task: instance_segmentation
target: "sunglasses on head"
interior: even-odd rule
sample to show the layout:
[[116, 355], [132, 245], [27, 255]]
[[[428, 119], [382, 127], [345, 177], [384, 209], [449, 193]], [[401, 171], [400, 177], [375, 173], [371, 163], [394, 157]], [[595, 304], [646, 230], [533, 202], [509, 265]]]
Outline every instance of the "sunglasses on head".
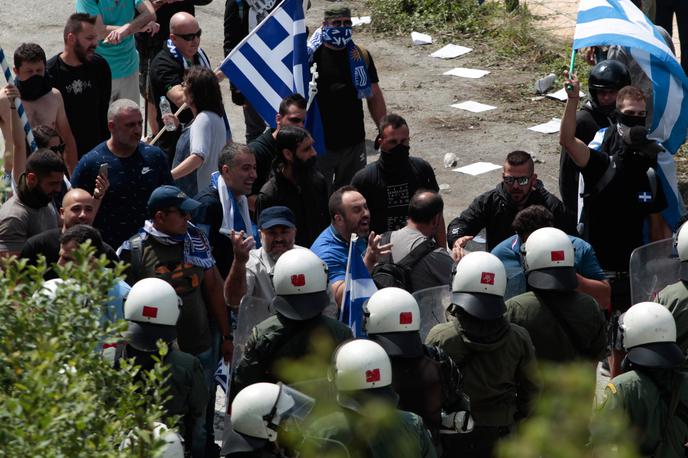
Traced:
[[196, 37], [200, 38], [202, 33], [202, 31], [200, 28], [197, 32], [193, 33], [183, 34], [178, 34], [174, 33], [172, 34], [186, 41], [191, 41]]
[[531, 178], [530, 176], [522, 176], [518, 177], [510, 176], [503, 176], [503, 179], [504, 183], [510, 186], [514, 184], [514, 183], [518, 183], [520, 186], [524, 186], [528, 184]]
[[54, 146], [50, 146], [49, 149], [58, 154], [60, 154], [64, 153], [65, 149], [65, 144], [61, 142], [60, 144]]

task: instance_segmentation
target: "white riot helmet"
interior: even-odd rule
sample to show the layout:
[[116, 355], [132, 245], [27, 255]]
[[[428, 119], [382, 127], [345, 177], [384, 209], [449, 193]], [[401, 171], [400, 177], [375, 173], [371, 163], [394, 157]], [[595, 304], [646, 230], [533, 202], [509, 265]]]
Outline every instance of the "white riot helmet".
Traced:
[[674, 318], [670, 311], [660, 304], [652, 302], [641, 302], [631, 307], [619, 318], [620, 343], [628, 352], [627, 359], [633, 363], [641, 366], [650, 367], [669, 368], [681, 365], [685, 358], [683, 352], [676, 343], [676, 326]]
[[680, 279], [684, 281], [688, 281], [688, 224], [683, 224], [680, 228], [677, 235], [676, 240], [676, 247], [678, 254], [679, 260], [681, 261], [680, 266]]
[[[155, 455], [163, 458], [184, 458], [184, 452], [183, 439], [176, 431], [169, 429], [165, 424], [158, 422], [154, 422], [153, 437], [156, 441], [160, 439], [164, 440], [165, 445], [161, 453]], [[132, 442], [134, 441], [135, 434], [132, 430], [120, 445], [120, 451], [124, 451], [132, 446]]]
[[124, 306], [124, 318], [130, 322], [126, 337], [130, 345], [142, 351], [157, 351], [157, 340], [161, 339], [168, 343], [172, 342], [177, 336], [176, 325], [180, 314], [181, 300], [177, 295], [173, 287], [164, 280], [157, 278], [146, 278], [134, 284], [127, 297]]
[[275, 310], [288, 319], [297, 320], [307, 320], [320, 315], [329, 302], [327, 291], [328, 278], [326, 265], [318, 256], [308, 249], [292, 249], [281, 255], [275, 264], [273, 272], [273, 283], [276, 295], [272, 303]]
[[542, 290], [573, 290], [577, 287], [578, 283], [574, 266], [574, 248], [567, 234], [557, 228], [545, 227], [536, 230], [530, 234], [523, 246], [525, 271], [528, 284], [534, 288]]
[[394, 287], [388, 287], [376, 291], [369, 299], [364, 306], [364, 328], [369, 338], [382, 346], [389, 356], [416, 357], [423, 354], [423, 345], [419, 334], [420, 326], [420, 311], [416, 299], [406, 290]]
[[238, 393], [232, 403], [231, 410], [231, 428], [226, 428], [223, 440], [224, 444], [221, 454], [227, 454], [252, 451], [262, 449], [267, 443], [276, 441], [278, 434], [277, 428], [284, 421], [291, 418], [302, 420], [310, 413], [315, 402], [313, 398], [280, 383], [257, 383], [246, 387]]
[[459, 307], [469, 314], [479, 319], [488, 320], [499, 318], [505, 313], [506, 309], [503, 298], [506, 287], [506, 275], [504, 266], [500, 259], [490, 253], [484, 252], [471, 252], [462, 258], [456, 267], [456, 271], [452, 283], [452, 304], [450, 308]]

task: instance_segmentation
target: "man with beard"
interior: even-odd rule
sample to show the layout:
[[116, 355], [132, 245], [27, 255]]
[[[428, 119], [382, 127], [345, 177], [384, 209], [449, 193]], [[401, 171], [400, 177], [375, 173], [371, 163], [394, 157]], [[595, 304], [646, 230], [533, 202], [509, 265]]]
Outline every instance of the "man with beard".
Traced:
[[[65, 147], [63, 158], [69, 173], [73, 172], [78, 159], [76, 145], [65, 110], [64, 102], [60, 91], [52, 86], [46, 75], [46, 58], [45, 53], [41, 47], [34, 43], [24, 43], [17, 48], [14, 54], [14, 71], [17, 77], [17, 88], [29, 122], [33, 126], [45, 125], [54, 128], [63, 140]], [[15, 109], [14, 102], [8, 98], [0, 99], [0, 118], [9, 122], [11, 110]], [[12, 140], [5, 138], [6, 142]]]
[[107, 60], [95, 53], [98, 41], [95, 29], [96, 18], [83, 13], [75, 13], [70, 16], [64, 28], [64, 51], [51, 58], [47, 63], [46, 73], [51, 77], [53, 85], [62, 93], [66, 113], [76, 141], [78, 156], [80, 158], [100, 143], [106, 140], [110, 134], [107, 128], [107, 111], [109, 106], [111, 87], [111, 72]]
[[[409, 157], [409, 145], [410, 137], [409, 128], [405, 119], [397, 114], [389, 114], [380, 121], [379, 132], [380, 157], [376, 162], [368, 165], [354, 176], [351, 183], [365, 197], [371, 211], [371, 229], [380, 234], [400, 229], [406, 225], [410, 200], [419, 188], [437, 192], [440, 190], [433, 170], [428, 162], [419, 157]], [[446, 243], [445, 224], [442, 218], [441, 228], [436, 235], [438, 243], [442, 246]]]
[[277, 155], [273, 163], [274, 174], [261, 190], [256, 203], [256, 213], [260, 215], [270, 207], [278, 205], [287, 207], [294, 213], [298, 232], [296, 236], [296, 243], [303, 246], [310, 246], [328, 224], [329, 220], [327, 202], [327, 185], [323, 176], [315, 168], [316, 153], [313, 147], [314, 142], [308, 131], [300, 127], [287, 126], [279, 130], [276, 137]]
[[391, 244], [381, 244], [381, 236], [370, 231], [370, 214], [365, 198], [352, 186], [343, 186], [331, 194], [328, 204], [331, 223], [329, 227], [325, 228], [312, 245], [311, 250], [323, 260], [328, 268], [328, 282], [332, 289], [332, 293], [338, 306], [342, 304], [344, 289], [344, 283], [350, 243], [353, 235], [357, 236], [354, 242], [355, 248], [362, 256], [368, 271], [372, 271], [380, 256], [391, 253]]
[[275, 292], [272, 280], [275, 263], [282, 254], [294, 248], [295, 236], [297, 232], [294, 215], [289, 208], [282, 206], [275, 206], [267, 209], [261, 213], [258, 222], [262, 247], [254, 249], [255, 242], [252, 236], [245, 237], [243, 232], [232, 232], [231, 236], [234, 255], [234, 261], [224, 284], [225, 302], [236, 309], [244, 296], [250, 296], [265, 300], [269, 302], [275, 297]]
[[478, 196], [462, 214], [450, 222], [447, 231], [448, 246], [452, 249], [452, 257], [457, 263], [465, 254], [464, 246], [485, 227], [488, 252], [503, 240], [513, 235], [512, 224], [517, 213], [530, 205], [542, 205], [554, 215], [555, 227], [572, 234], [575, 229], [566, 221], [563, 203], [556, 197], [547, 191], [535, 172], [533, 159], [529, 153], [517, 150], [509, 153], [503, 166], [503, 181], [494, 189]]
[[39, 149], [29, 157], [26, 166], [26, 171], [20, 178], [15, 195], [0, 207], [0, 256], [18, 255], [28, 238], [41, 232], [58, 227], [57, 213], [51, 202], [54, 195], [60, 191], [66, 170], [64, 162], [49, 149]]
[[584, 224], [584, 237], [593, 247], [612, 288], [612, 311], [624, 311], [631, 305], [630, 284], [628, 273], [629, 259], [632, 251], [643, 244], [643, 231], [647, 220], [650, 241], [660, 240], [672, 235], [660, 213], [667, 205], [665, 195], [654, 171], [657, 167], [657, 155], [661, 148], [657, 143], [646, 138], [646, 103], [643, 93], [632, 85], [619, 90], [616, 101], [616, 125], [607, 129], [599, 151], [591, 148], [575, 137], [575, 112], [577, 108], [579, 81], [573, 74], [566, 84], [568, 99], [561, 125], [560, 142], [583, 175], [585, 187], [583, 218]]

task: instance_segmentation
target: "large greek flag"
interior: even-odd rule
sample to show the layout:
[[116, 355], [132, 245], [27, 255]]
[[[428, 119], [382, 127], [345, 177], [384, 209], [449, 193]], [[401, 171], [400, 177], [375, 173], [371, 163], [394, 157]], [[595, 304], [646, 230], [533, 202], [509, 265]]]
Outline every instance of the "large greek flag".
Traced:
[[[311, 77], [308, 65], [306, 28], [302, 0], [284, 0], [240, 43], [227, 55], [220, 68], [233, 84], [238, 88], [253, 107], [271, 127], [276, 128], [275, 119], [282, 99], [291, 94], [298, 92], [308, 100], [308, 84]], [[322, 130], [316, 104], [312, 103], [308, 115], [307, 126], [313, 135], [318, 153], [325, 153], [317, 147], [323, 143]]]
[[340, 320], [350, 327], [355, 338], [365, 337], [365, 333], [362, 328], [363, 322], [363, 305], [369, 297], [378, 290], [372, 279], [363, 261], [362, 256], [357, 247], [355, 241], [357, 236], [352, 233], [349, 249], [345, 280], [345, 286], [341, 312]]
[[629, 0], [580, 0], [573, 45], [575, 49], [592, 46], [611, 45], [624, 46], [641, 67], [653, 83], [654, 103], [654, 117], [649, 137], [658, 141], [673, 155], [684, 142], [688, 125], [688, 79], [677, 60], [652, 22]]

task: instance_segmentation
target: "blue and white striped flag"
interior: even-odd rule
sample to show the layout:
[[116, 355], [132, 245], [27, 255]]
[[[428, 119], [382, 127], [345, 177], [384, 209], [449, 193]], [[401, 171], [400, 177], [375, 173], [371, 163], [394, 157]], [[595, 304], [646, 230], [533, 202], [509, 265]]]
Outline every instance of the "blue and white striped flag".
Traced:
[[[266, 122], [272, 127], [276, 128], [276, 118], [282, 98], [298, 92], [308, 100], [308, 84], [311, 78], [306, 42], [307, 36], [302, 0], [284, 0], [243, 40], [227, 55], [220, 68]], [[316, 152], [324, 154], [324, 145], [323, 132], [317, 104], [311, 102], [307, 117], [306, 125], [314, 139]]]
[[345, 280], [344, 298], [340, 316], [340, 320], [350, 327], [355, 338], [365, 337], [366, 335], [362, 328], [363, 322], [363, 304], [378, 290], [372, 279], [363, 261], [361, 254], [356, 246], [356, 235], [352, 233], [349, 249]]
[[654, 117], [649, 137], [662, 143], [669, 153], [674, 154], [685, 141], [688, 124], [688, 79], [679, 63], [652, 22], [629, 0], [580, 0], [573, 45], [575, 49], [592, 46], [611, 45], [624, 46], [653, 82], [653, 97]]

